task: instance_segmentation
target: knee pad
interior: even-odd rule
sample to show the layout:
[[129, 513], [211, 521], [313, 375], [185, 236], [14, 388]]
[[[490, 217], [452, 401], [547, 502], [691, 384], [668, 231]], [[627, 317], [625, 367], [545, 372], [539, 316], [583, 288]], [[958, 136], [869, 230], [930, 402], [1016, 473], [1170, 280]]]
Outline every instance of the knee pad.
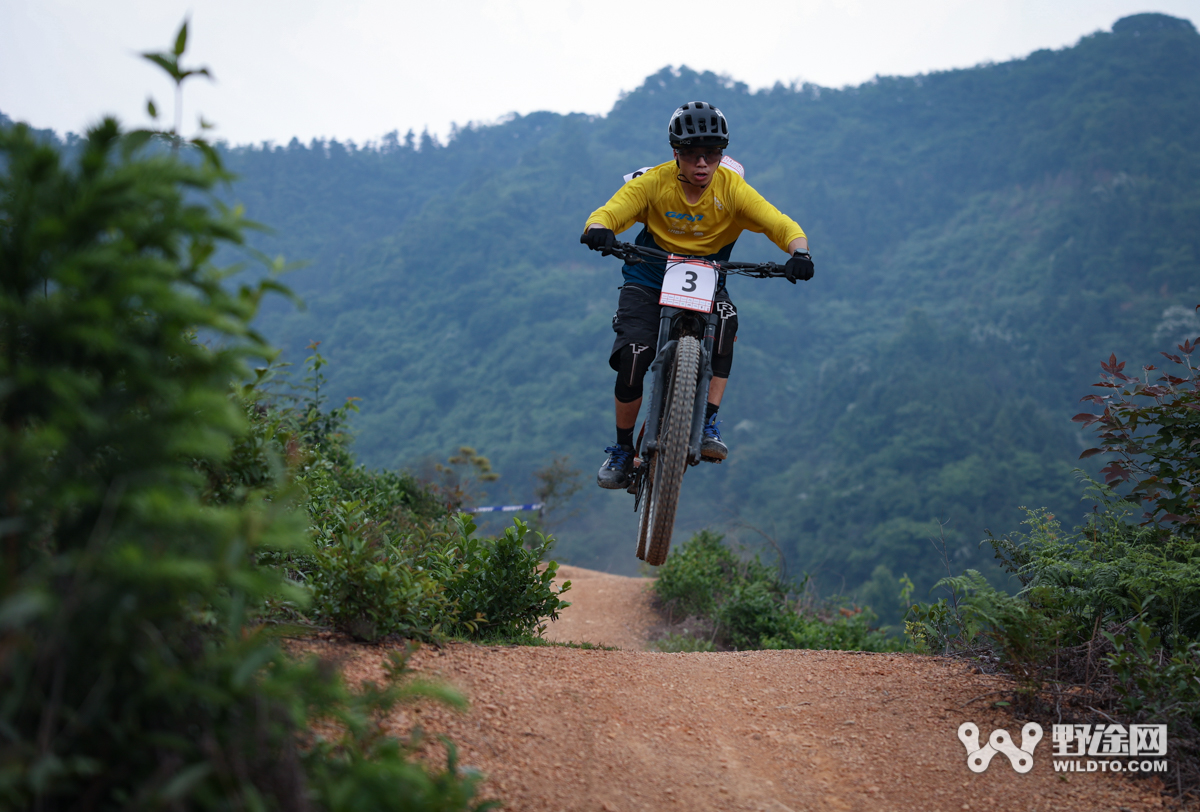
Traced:
[[643, 394], [643, 379], [653, 360], [653, 348], [644, 344], [631, 343], [623, 346], [620, 351], [617, 378], [614, 392], [617, 400], [623, 403], [627, 403], [640, 399]]
[[732, 354], [738, 326], [738, 319], [736, 307], [728, 300], [717, 300], [714, 309], [719, 318], [714, 337], [714, 355], [719, 356], [728, 356]]

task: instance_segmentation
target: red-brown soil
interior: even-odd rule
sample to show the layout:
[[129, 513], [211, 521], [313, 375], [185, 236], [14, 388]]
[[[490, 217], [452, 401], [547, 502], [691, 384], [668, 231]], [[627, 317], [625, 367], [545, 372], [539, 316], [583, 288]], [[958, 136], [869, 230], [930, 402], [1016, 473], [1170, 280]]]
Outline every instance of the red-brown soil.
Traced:
[[[471, 701], [465, 714], [430, 705], [397, 711], [389, 722], [399, 734], [419, 723], [429, 734], [446, 734], [459, 746], [461, 763], [485, 774], [482, 793], [520, 812], [660, 810], [758, 810], [765, 812], [812, 810], [1144, 810], [1162, 806], [1158, 783], [1099, 773], [1055, 774], [1051, 763], [1049, 730], [1038, 747], [1032, 772], [1020, 776], [1000, 754], [983, 774], [970, 773], [956, 729], [963, 721], [975, 721], [984, 736], [1003, 726], [1020, 741], [1020, 722], [988, 705], [988, 694], [1000, 687], [996, 678], [973, 673], [965, 664], [936, 657], [820, 651], [771, 651], [673, 654], [641, 650], [657, 622], [645, 591], [648, 581], [562, 567], [562, 577], [572, 579], [571, 606], [547, 632], [547, 639], [621, 646], [621, 650], [455, 645], [421, 650], [410, 661], [418, 671], [457, 686]], [[384, 650], [332, 640], [316, 640], [296, 647], [339, 658], [350, 681], [382, 680]]]

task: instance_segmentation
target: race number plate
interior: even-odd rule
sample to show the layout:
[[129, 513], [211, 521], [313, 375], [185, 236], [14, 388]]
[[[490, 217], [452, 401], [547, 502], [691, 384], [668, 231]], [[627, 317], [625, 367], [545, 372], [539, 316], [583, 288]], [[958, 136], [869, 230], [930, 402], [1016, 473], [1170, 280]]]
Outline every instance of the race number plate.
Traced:
[[660, 304], [673, 307], [711, 314], [717, 281], [717, 270], [707, 263], [699, 260], [689, 260], [672, 255], [668, 258], [660, 298]]

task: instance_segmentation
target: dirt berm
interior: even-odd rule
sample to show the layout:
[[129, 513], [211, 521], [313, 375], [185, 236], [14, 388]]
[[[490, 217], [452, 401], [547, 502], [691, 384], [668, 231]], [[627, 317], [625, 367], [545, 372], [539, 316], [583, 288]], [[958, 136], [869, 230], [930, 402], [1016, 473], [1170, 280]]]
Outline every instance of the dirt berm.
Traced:
[[[399, 734], [419, 723], [432, 736], [445, 733], [460, 747], [461, 763], [484, 772], [483, 794], [518, 812], [661, 810], [1015, 810], [1023, 812], [1062, 810], [1143, 810], [1162, 806], [1157, 779], [1137, 781], [1107, 773], [1054, 773], [1049, 730], [1035, 751], [1033, 771], [1019, 775], [1001, 753], [983, 774], [970, 773], [957, 730], [962, 721], [976, 722], [982, 739], [1003, 726], [1020, 742], [1020, 722], [988, 705], [1000, 683], [951, 660], [927, 656], [816, 651], [772, 651], [671, 654], [643, 650], [656, 619], [645, 591], [649, 582], [563, 566], [561, 574], [572, 581], [571, 606], [547, 632], [549, 639], [620, 646], [620, 650], [586, 650], [562, 647], [485, 647], [463, 644], [425, 648], [412, 658], [417, 670], [458, 686], [471, 701], [470, 711], [461, 713], [430, 705], [406, 709], [389, 720]], [[302, 646], [340, 659], [350, 680], [382, 680], [382, 649], [327, 639]]]

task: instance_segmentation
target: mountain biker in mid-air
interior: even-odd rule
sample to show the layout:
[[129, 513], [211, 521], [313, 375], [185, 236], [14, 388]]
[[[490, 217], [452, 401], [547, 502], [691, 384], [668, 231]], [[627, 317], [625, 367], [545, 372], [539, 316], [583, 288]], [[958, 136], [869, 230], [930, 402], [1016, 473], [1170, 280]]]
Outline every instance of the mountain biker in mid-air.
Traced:
[[[669, 124], [669, 140], [674, 160], [634, 173], [612, 198], [588, 217], [580, 242], [603, 253], [614, 246], [617, 234], [639, 222], [644, 225], [634, 244], [656, 248], [673, 254], [725, 261], [743, 229], [764, 234], [791, 256], [784, 268], [789, 282], [811, 279], [814, 270], [805, 233], [797, 223], [782, 214], [744, 180], [741, 165], [722, 154], [729, 142], [728, 122], [720, 110], [705, 102], [689, 102], [673, 112]], [[618, 489], [627, 487], [634, 460], [634, 430], [642, 398], [644, 377], [655, 356], [659, 325], [659, 295], [666, 267], [662, 259], [623, 265], [624, 280], [613, 322], [616, 338], [608, 361], [617, 374], [615, 389], [617, 443], [605, 449], [609, 455], [596, 478], [601, 488]], [[726, 458], [728, 449], [722, 441], [716, 416], [727, 384], [739, 320], [721, 274], [714, 304], [721, 321], [715, 340], [701, 454], [717, 462]]]

